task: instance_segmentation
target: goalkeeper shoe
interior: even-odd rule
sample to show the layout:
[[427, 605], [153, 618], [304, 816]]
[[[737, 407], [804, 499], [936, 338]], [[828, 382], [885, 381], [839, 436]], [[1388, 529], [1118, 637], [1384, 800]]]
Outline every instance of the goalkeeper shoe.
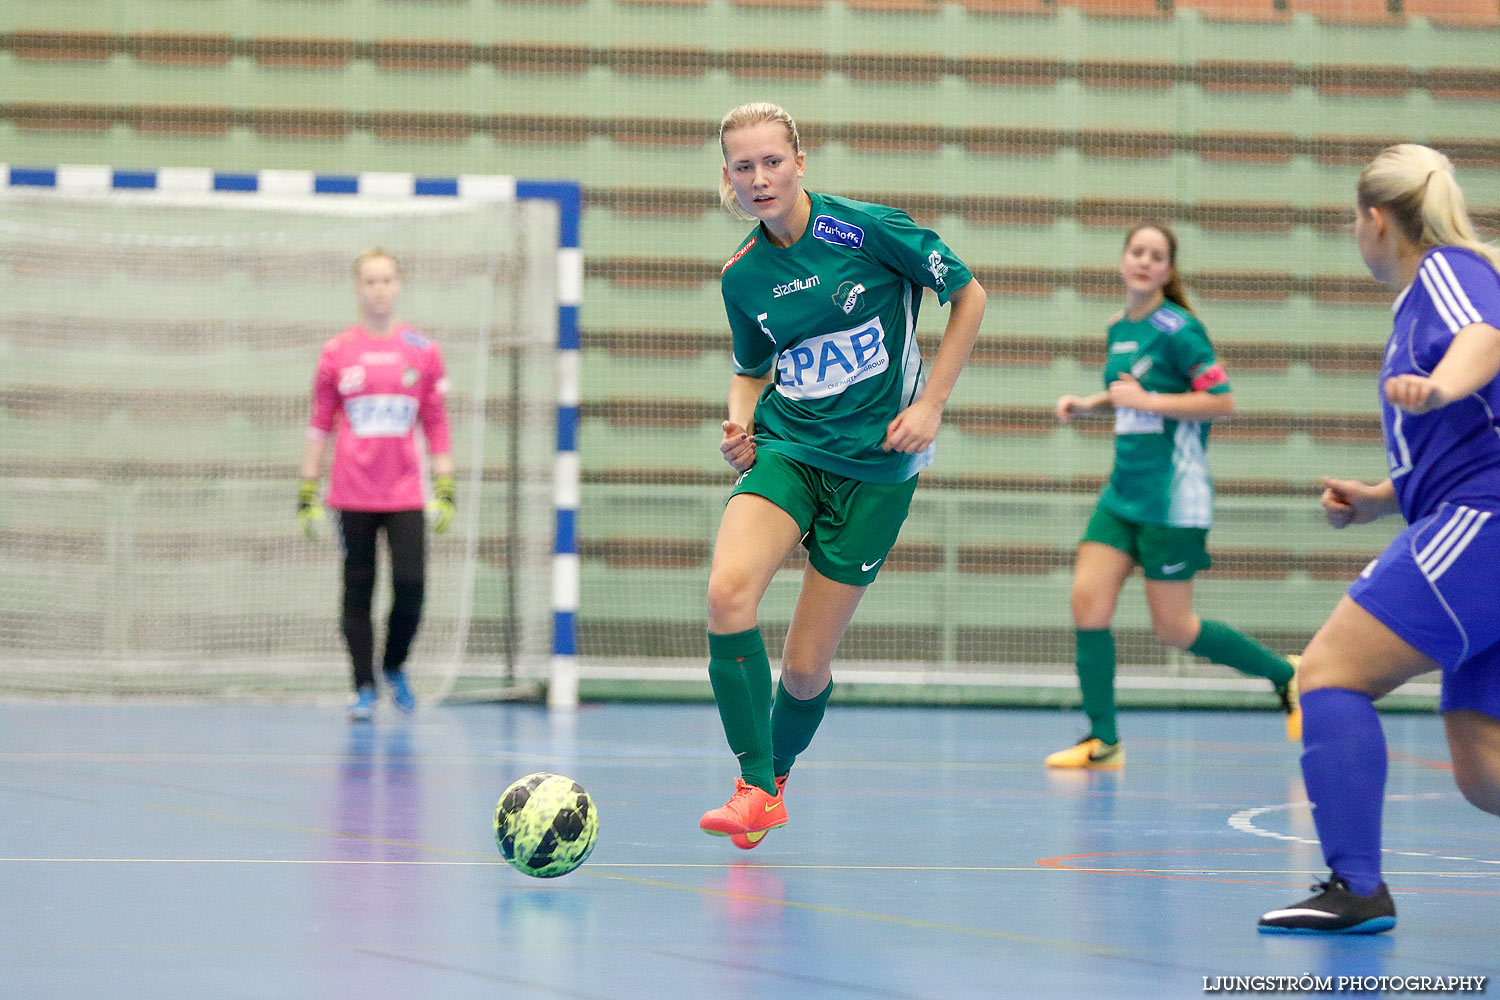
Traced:
[[353, 721], [368, 721], [372, 719], [375, 707], [378, 699], [376, 690], [373, 685], [364, 685], [359, 688], [349, 706], [348, 711], [348, 720]]
[[700, 829], [713, 836], [756, 835], [786, 824], [789, 820], [780, 794], [773, 796], [757, 786], [748, 784], [742, 778], [736, 778], [736, 791], [724, 806], [706, 812], [700, 820]]
[[1277, 689], [1277, 694], [1286, 717], [1286, 729], [1288, 741], [1300, 743], [1302, 734], [1302, 714], [1299, 697], [1299, 687], [1295, 671], [1300, 667], [1300, 656], [1293, 655], [1286, 657], [1295, 670], [1292, 678], [1284, 688]]
[[[768, 831], [763, 830], [752, 833], [732, 834], [729, 839], [735, 847], [745, 850], [754, 849], [763, 839]], [[775, 784], [778, 798], [782, 796], [788, 775], [775, 776]]]
[[1392, 929], [1396, 922], [1395, 908], [1386, 885], [1382, 882], [1373, 896], [1363, 897], [1354, 894], [1342, 878], [1332, 875], [1328, 881], [1313, 885], [1316, 895], [1286, 908], [1268, 912], [1259, 919], [1258, 930], [1262, 933], [1300, 934], [1374, 934]]
[[416, 700], [408, 684], [403, 670], [385, 671], [386, 682], [391, 694], [393, 703], [398, 710], [405, 714], [410, 714], [415, 711], [417, 704]]
[[1075, 768], [1095, 770], [1116, 770], [1122, 768], [1125, 762], [1125, 753], [1122, 743], [1107, 744], [1089, 735], [1073, 746], [1051, 754], [1045, 758], [1045, 766], [1055, 768]]

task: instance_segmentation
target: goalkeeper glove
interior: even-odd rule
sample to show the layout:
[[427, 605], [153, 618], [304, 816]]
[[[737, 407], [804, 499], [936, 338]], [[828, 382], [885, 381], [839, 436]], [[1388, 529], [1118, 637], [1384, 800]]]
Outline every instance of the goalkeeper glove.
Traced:
[[324, 509], [319, 502], [317, 493], [318, 481], [309, 479], [301, 482], [298, 493], [297, 514], [298, 522], [307, 538], [314, 539], [318, 536], [318, 525], [325, 517]]
[[453, 478], [449, 475], [440, 475], [434, 478], [433, 489], [433, 498], [428, 507], [434, 533], [443, 534], [450, 528], [455, 512], [454, 489]]

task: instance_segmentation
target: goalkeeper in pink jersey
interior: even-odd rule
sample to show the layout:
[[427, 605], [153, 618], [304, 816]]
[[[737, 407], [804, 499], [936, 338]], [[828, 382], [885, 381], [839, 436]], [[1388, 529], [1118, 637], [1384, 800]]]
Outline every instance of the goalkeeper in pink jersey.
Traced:
[[360, 321], [324, 344], [314, 378], [311, 413], [301, 471], [297, 516], [310, 538], [324, 514], [318, 498], [318, 480], [327, 438], [336, 435], [326, 503], [336, 511], [343, 555], [342, 627], [351, 659], [355, 696], [348, 713], [352, 721], [370, 720], [377, 700], [371, 615], [378, 534], [383, 528], [391, 557], [393, 597], [382, 661], [385, 680], [397, 709], [411, 713], [416, 704], [402, 669], [420, 622], [425, 584], [424, 462], [415, 431], [420, 423], [433, 474], [433, 531], [443, 534], [451, 524], [454, 506], [450, 437], [445, 402], [447, 383], [441, 351], [436, 343], [393, 315], [401, 284], [398, 261], [379, 248], [358, 256], [354, 268]]

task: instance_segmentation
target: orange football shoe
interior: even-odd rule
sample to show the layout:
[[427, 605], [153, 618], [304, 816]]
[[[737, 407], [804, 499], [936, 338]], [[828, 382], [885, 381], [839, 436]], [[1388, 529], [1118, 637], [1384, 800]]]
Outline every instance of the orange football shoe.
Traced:
[[[730, 837], [731, 843], [738, 848], [745, 850], [753, 849], [762, 841], [767, 831], [762, 830], [753, 833], [735, 834]], [[788, 775], [775, 776], [775, 782], [778, 798], [782, 796]]]
[[786, 824], [788, 819], [783, 800], [779, 794], [774, 796], [756, 786], [748, 784], [741, 778], [736, 778], [736, 791], [724, 806], [706, 812], [700, 820], [700, 829], [713, 836], [754, 835], [764, 836], [764, 832]]
[[1125, 760], [1125, 753], [1122, 743], [1107, 744], [1092, 736], [1084, 738], [1073, 746], [1048, 755], [1043, 763], [1049, 768], [1074, 768], [1094, 770], [1117, 770], [1123, 767]]

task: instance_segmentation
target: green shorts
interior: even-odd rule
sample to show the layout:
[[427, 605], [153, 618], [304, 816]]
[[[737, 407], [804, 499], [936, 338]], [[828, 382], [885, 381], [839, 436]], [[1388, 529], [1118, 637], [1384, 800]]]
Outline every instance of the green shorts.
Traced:
[[865, 586], [873, 582], [895, 542], [909, 510], [918, 479], [917, 475], [900, 484], [877, 484], [848, 478], [801, 463], [776, 452], [760, 449], [753, 467], [739, 477], [730, 496], [746, 493], [762, 496], [790, 515], [802, 531], [812, 567], [831, 580], [855, 586]]
[[1085, 530], [1082, 541], [1100, 543], [1124, 552], [1141, 565], [1147, 580], [1176, 581], [1190, 580], [1197, 572], [1210, 567], [1211, 561], [1206, 548], [1207, 529], [1145, 524], [1123, 519], [1101, 505], [1097, 507]]

